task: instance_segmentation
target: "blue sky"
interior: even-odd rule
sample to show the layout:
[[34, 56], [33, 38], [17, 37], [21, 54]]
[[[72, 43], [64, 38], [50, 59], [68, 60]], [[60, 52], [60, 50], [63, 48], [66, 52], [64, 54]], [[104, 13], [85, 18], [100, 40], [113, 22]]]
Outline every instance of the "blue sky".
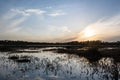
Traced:
[[18, 40], [37, 41], [64, 41], [79, 40], [77, 41], [86, 40], [92, 40], [97, 39], [109, 41], [116, 41], [120, 40], [120, 13], [120, 0], [0, 0], [0, 39], [3, 40], [5, 39], [10, 40]]

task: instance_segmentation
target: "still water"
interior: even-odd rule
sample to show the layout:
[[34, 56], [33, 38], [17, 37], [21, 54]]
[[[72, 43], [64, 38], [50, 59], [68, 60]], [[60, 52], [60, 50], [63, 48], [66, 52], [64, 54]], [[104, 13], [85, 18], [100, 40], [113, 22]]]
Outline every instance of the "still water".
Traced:
[[[23, 51], [16, 53], [4, 52], [0, 52], [0, 80], [120, 80], [120, 74], [119, 76], [120, 70], [120, 66], [119, 68], [120, 63], [116, 63], [112, 58], [101, 58], [99, 61], [95, 62], [89, 62], [86, 58], [77, 56], [78, 55], [70, 55], [65, 53], [63, 54], [57, 53], [50, 51], [44, 51], [43, 52], [44, 48], [40, 49], [33, 50], [31, 49], [26, 49], [22, 52]], [[11, 56], [19, 56], [19, 58], [18, 60], [10, 58], [9, 57]], [[25, 59], [25, 60], [22, 59], [26, 58]], [[27, 52], [24, 52], [25, 51]]]

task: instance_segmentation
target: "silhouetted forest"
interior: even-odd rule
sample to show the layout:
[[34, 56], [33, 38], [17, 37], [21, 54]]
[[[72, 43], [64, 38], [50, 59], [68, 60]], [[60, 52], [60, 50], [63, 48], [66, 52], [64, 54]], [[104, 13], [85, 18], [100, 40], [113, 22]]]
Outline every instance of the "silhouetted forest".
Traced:
[[75, 41], [69, 42], [65, 42], [59, 43], [61, 42], [56, 43], [42, 42], [32, 42], [22, 41], [18, 41], [4, 40], [0, 40], [0, 46], [35, 46], [33, 47], [38, 46], [52, 46], [50, 47], [55, 46], [78, 46], [82, 47], [86, 46], [90, 47], [94, 46], [95, 47], [120, 47], [120, 41], [114, 42], [106, 42], [98, 40], [94, 41], [80, 41], [82, 42]]

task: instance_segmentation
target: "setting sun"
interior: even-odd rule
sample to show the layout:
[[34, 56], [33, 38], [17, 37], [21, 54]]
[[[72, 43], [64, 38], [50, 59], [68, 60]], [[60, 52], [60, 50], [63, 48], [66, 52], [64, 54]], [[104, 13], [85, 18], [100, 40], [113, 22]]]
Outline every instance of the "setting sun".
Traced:
[[86, 28], [88, 29], [86, 29], [83, 31], [84, 37], [93, 37], [91, 36], [95, 35], [95, 31], [92, 29]]
[[96, 31], [96, 29], [88, 27], [83, 30], [77, 35], [79, 37], [75, 40], [81, 41], [79, 40], [92, 40], [96, 39], [95, 35], [97, 34]]

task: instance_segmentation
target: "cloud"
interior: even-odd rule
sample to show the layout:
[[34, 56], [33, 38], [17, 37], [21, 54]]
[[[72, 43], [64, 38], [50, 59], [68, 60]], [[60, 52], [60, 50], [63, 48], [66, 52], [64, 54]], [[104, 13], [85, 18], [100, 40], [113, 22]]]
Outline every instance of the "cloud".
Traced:
[[58, 11], [54, 11], [51, 13], [47, 15], [54, 17], [65, 15], [66, 15], [66, 13], [60, 10], [56, 10]]
[[58, 26], [52, 25], [48, 25], [46, 31], [45, 29], [46, 33], [44, 35], [48, 38], [54, 40], [56, 40], [56, 38], [61, 38], [71, 33], [71, 31], [68, 26]]
[[71, 30], [67, 27], [69, 26], [62, 26], [60, 30], [63, 32], [71, 32]]
[[51, 32], [64, 33], [68, 33], [72, 31], [67, 27], [69, 26], [59, 26], [49, 25], [49, 29], [47, 30], [50, 30]]
[[18, 18], [20, 19], [13, 20], [9, 22], [5, 21], [7, 22], [4, 22], [4, 25], [0, 28], [3, 30], [0, 30], [1, 34], [5, 34], [8, 35], [13, 33], [14, 34], [18, 34], [18, 32], [21, 28], [21, 26], [20, 26], [22, 22], [23, 22], [27, 19], [25, 18]]
[[28, 18], [25, 16], [18, 17], [16, 18], [17, 13], [13, 12], [11, 10], [7, 12], [2, 16], [2, 18], [0, 20], [0, 34], [1, 32], [0, 37], [4, 37], [4, 39], [6, 35], [8, 39], [9, 37], [7, 36], [11, 36], [9, 35], [16, 37], [13, 35], [15, 35], [19, 34], [21, 29], [22, 29], [21, 24]]
[[[25, 40], [34, 41], [32, 40], [37, 41], [47, 41], [51, 40], [52, 41], [56, 39], [57, 38], [59, 38], [60, 41], [60, 38], [64, 37], [64, 35], [71, 33], [71, 31], [68, 26], [52, 26], [54, 25], [50, 26], [46, 26], [48, 25], [46, 23], [45, 27], [41, 27], [40, 20], [41, 17], [46, 16], [41, 14], [49, 14], [47, 13], [49, 12], [45, 13], [47, 12], [45, 10], [37, 9], [27, 9], [21, 10], [23, 9], [19, 9], [15, 8], [17, 9], [11, 9], [4, 14], [3, 14], [1, 19], [0, 20], [0, 39], [4, 39], [17, 40]], [[58, 11], [58, 12], [56, 16], [66, 14], [62, 12], [63, 11]], [[32, 24], [29, 22], [33, 22]], [[44, 34], [45, 36], [42, 35]], [[34, 15], [36, 16], [33, 16]]]
[[78, 37], [74, 36], [73, 37], [69, 37], [65, 38], [62, 40], [64, 42], [68, 42], [73, 41]]
[[[4, 14], [0, 20], [0, 29], [1, 27], [0, 32], [3, 34], [7, 34], [5, 35], [9, 34], [8, 35], [13, 33], [18, 34], [20, 34], [19, 30], [20, 32], [20, 29], [22, 29], [21, 25], [22, 26], [21, 24], [25, 21], [29, 19], [27, 18], [31, 17], [29, 15], [33, 14], [40, 15], [45, 14], [43, 13], [47, 12], [40, 9], [28, 9], [24, 10], [16, 9], [10, 9], [9, 11]], [[20, 16], [17, 14], [23, 15], [25, 16]]]
[[[105, 40], [109, 40], [107, 41], [111, 40], [115, 40], [113, 41], [118, 40], [120, 40], [120, 38], [115, 38], [119, 36], [120, 36], [120, 15], [115, 15], [115, 16], [103, 18], [98, 20], [98, 21], [87, 26], [83, 29], [84, 30], [77, 34], [78, 37], [77, 40], [97, 40], [95, 39], [99, 40], [97, 39]], [[87, 29], [95, 30], [94, 31], [94, 35], [90, 37], [85, 37], [83, 32]], [[113, 39], [114, 38], [116, 39]]]
[[31, 34], [32, 33], [28, 33], [25, 27], [27, 27], [22, 25], [22, 24], [25, 20], [26, 21], [27, 18], [25, 17], [20, 17], [20, 18], [9, 21], [4, 21], [3, 26], [0, 25], [1, 27], [0, 26], [0, 31], [1, 35], [0, 33], [0, 39], [7, 40], [29, 40], [28, 37], [32, 37]]
[[17, 14], [17, 13], [9, 11], [3, 15], [2, 18], [4, 20], [9, 20], [14, 18]]
[[41, 15], [45, 13], [46, 13], [46, 11], [39, 9], [28, 9], [24, 10], [16, 9], [11, 9], [11, 11], [16, 13], [24, 15], [24, 16], [28, 16], [32, 14]]
[[9, 26], [10, 27], [15, 27], [19, 25], [27, 19], [24, 17], [21, 18], [17, 19], [18, 20], [13, 20]]
[[40, 9], [28, 9], [24, 11], [27, 13], [31, 13], [38, 14], [42, 14], [46, 12], [47, 11], [44, 11]]

